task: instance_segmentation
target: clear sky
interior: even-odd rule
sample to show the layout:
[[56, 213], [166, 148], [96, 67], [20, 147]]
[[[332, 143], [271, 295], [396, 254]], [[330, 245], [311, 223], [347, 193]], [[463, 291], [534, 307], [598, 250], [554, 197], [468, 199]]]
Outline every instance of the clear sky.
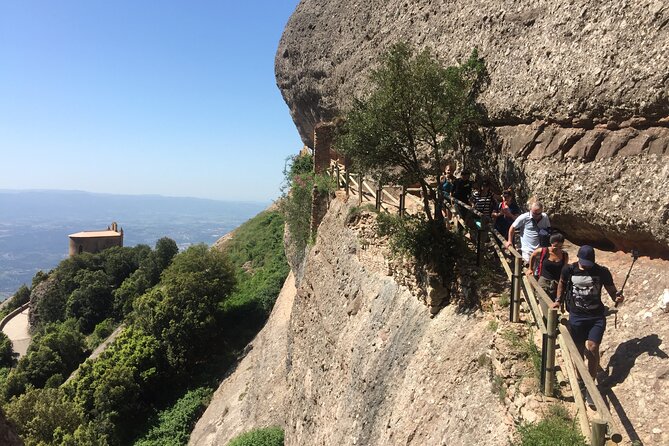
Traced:
[[285, 157], [297, 153], [302, 144], [274, 80], [274, 57], [282, 31], [299, 0], [194, 1], [102, 0], [0, 0], [0, 189], [72, 189], [96, 192], [186, 196], [231, 200], [267, 201], [278, 197]]

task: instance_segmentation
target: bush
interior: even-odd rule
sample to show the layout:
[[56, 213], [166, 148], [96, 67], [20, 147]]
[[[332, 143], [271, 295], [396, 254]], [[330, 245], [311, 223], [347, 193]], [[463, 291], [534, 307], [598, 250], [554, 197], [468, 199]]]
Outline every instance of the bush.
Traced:
[[6, 407], [6, 416], [16, 427], [26, 446], [33, 446], [49, 444], [60, 444], [60, 438], [68, 434], [73, 434], [83, 420], [83, 414], [75, 404], [67, 400], [62, 389], [57, 388], [43, 389], [43, 390], [31, 388], [24, 394], [8, 403]]
[[411, 256], [421, 265], [429, 266], [440, 275], [444, 284], [448, 284], [454, 279], [456, 262], [467, 250], [454, 233], [447, 231], [441, 226], [432, 221], [428, 221], [422, 214], [402, 217], [383, 213], [379, 213], [377, 219], [377, 227], [379, 235], [389, 237], [391, 251], [396, 254]]
[[168, 444], [171, 445], [187, 445], [191, 431], [196, 421], [206, 408], [210, 399], [212, 394], [212, 390], [205, 387], [201, 387], [188, 392], [171, 407], [163, 411], [158, 414], [158, 424], [153, 428], [142, 438], [134, 443], [135, 446], [160, 446]]
[[227, 446], [284, 446], [284, 433], [282, 429], [278, 427], [270, 427], [268, 428], [257, 429], [240, 435], [230, 441]]
[[313, 157], [309, 155], [297, 155], [289, 159], [287, 167], [284, 171], [285, 180], [284, 193], [280, 202], [280, 208], [283, 214], [290, 233], [290, 239], [296, 252], [302, 252], [306, 247], [311, 235], [311, 216], [314, 185], [319, 193], [331, 193], [335, 188], [335, 180], [326, 175], [316, 175], [313, 171]]
[[519, 439], [515, 444], [517, 446], [588, 446], [586, 440], [577, 429], [573, 420], [562, 406], [558, 405], [550, 406], [548, 415], [541, 421], [537, 423], [525, 424], [521, 425], [518, 429]]

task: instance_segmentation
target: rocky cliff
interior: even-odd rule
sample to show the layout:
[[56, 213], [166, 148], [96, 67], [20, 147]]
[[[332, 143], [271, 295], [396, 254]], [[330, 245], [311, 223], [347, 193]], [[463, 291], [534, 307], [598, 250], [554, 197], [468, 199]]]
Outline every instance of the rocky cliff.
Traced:
[[388, 275], [387, 251], [361, 236], [368, 224], [347, 219], [351, 205], [335, 200], [320, 227], [316, 243], [307, 255], [302, 276], [291, 293], [292, 279], [288, 280], [267, 325], [249, 347], [249, 352], [215, 394], [211, 404], [191, 435], [191, 445], [223, 445], [241, 431], [268, 425], [280, 425], [286, 429], [286, 445], [469, 445], [473, 444], [506, 445], [512, 430], [498, 396], [492, 388], [488, 355], [493, 335], [485, 315], [479, 312], [465, 314], [450, 306], [432, 319], [424, 303]]
[[586, 241], [606, 249], [640, 249], [644, 254], [669, 258], [669, 193], [669, 167], [669, 6], [661, 0], [640, 1], [612, 0], [592, 3], [584, 0], [530, 1], [492, 0], [477, 2], [449, 1], [402, 2], [398, 1], [341, 1], [301, 0], [283, 35], [276, 56], [276, 79], [306, 145], [313, 144], [313, 128], [318, 122], [331, 120], [347, 108], [354, 96], [362, 96], [369, 87], [367, 75], [382, 51], [397, 40], [407, 40], [421, 47], [430, 45], [445, 63], [461, 62], [475, 46], [485, 59], [492, 81], [481, 99], [488, 112], [483, 144], [454, 158], [492, 178], [501, 186], [514, 185], [524, 198], [535, 193], [545, 201], [555, 224], [577, 243]]

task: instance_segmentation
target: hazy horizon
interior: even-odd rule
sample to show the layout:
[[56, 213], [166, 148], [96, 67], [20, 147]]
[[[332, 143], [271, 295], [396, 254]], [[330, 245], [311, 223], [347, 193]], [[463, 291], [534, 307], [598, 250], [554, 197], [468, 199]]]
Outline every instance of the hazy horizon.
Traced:
[[49, 271], [68, 255], [69, 242], [68, 235], [81, 231], [105, 229], [113, 220], [124, 229], [124, 246], [147, 244], [152, 247], [159, 238], [166, 236], [172, 238], [181, 249], [197, 243], [211, 244], [269, 206], [269, 202], [228, 201], [186, 197], [170, 197], [155, 195], [102, 194], [77, 191], [34, 191], [0, 190], [0, 300], [10, 295], [22, 284], [30, 284], [32, 278], [38, 270]]

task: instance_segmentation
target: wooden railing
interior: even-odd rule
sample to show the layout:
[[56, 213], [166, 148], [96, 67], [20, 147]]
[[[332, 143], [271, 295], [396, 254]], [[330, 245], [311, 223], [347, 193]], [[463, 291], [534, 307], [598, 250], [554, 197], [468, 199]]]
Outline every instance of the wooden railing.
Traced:
[[[445, 205], [449, 207], [453, 217], [451, 224], [454, 229], [469, 232], [471, 240], [476, 240], [477, 265], [482, 264], [486, 252], [484, 243], [493, 248], [507, 276], [511, 281], [511, 292], [508, 318], [513, 322], [520, 322], [521, 302], [525, 304], [534, 324], [542, 333], [541, 362], [541, 392], [549, 396], [554, 395], [557, 369], [564, 371], [574, 394], [580, 428], [585, 437], [589, 437], [591, 446], [604, 446], [607, 437], [615, 443], [621, 443], [622, 437], [602, 396], [567, 328], [567, 319], [558, 315], [558, 310], [552, 307], [553, 302], [534, 277], [523, 274], [523, 260], [521, 255], [514, 247], [505, 248], [505, 237], [493, 228], [492, 221], [468, 204], [452, 198]], [[414, 189], [393, 185], [384, 185], [361, 174], [348, 172], [344, 166], [333, 160], [327, 173], [336, 179], [337, 189], [344, 189], [347, 195], [356, 194], [360, 205], [365, 199], [375, 203], [376, 209], [403, 215], [407, 212], [407, 198], [414, 201], [418, 206], [417, 212], [423, 212], [423, 202], [420, 197], [421, 189]], [[584, 397], [579, 384], [579, 376], [593, 400], [595, 407], [595, 416], [589, 419]], [[474, 217], [474, 222], [467, 222], [456, 208], [456, 205]], [[558, 368], [556, 362], [556, 348], [561, 350], [563, 361]]]

